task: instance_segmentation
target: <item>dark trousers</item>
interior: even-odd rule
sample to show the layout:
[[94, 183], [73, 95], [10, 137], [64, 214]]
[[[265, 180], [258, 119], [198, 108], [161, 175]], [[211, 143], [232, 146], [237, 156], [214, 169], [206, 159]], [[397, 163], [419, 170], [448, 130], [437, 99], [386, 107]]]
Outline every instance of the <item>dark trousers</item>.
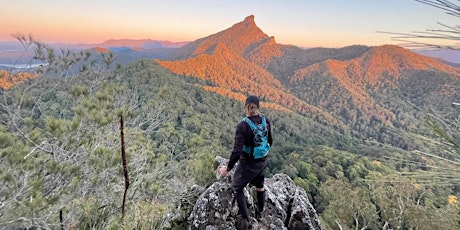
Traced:
[[[232, 190], [234, 191], [237, 202], [239, 208], [239, 212], [243, 218], [248, 220], [249, 218], [246, 199], [243, 190], [249, 183], [257, 188], [264, 188], [265, 169], [267, 165], [267, 160], [259, 161], [241, 161], [241, 159], [236, 168], [231, 186]], [[263, 210], [263, 205], [264, 203], [263, 196], [258, 195], [258, 209], [261, 211]], [[263, 197], [261, 201], [259, 197]], [[261, 192], [257, 192], [259, 193], [264, 194]]]

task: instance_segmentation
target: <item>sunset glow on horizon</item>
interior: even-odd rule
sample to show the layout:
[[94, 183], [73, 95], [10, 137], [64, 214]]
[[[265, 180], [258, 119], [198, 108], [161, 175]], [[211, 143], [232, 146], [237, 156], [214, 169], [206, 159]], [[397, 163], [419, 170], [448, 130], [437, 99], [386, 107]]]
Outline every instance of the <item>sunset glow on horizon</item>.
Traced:
[[376, 32], [380, 31], [402, 33], [409, 33], [415, 31], [425, 31], [429, 29], [440, 29], [438, 22], [448, 25], [456, 25], [457, 18], [446, 14], [442, 10], [419, 3], [413, 0], [359, 0], [351, 1], [329, 0], [320, 2], [314, 1], [279, 1], [271, 0], [250, 2], [241, 0], [229, 1], [212, 1], [208, 0], [190, 1], [181, 0], [161, 1], [153, 1], [141, 0], [132, 2], [119, 0], [109, 1], [105, 0], [97, 1], [65, 1], [53, 0], [43, 1], [24, 0], [3, 2], [0, 19], [4, 24], [0, 32], [0, 41], [14, 40], [12, 33], [32, 34], [34, 38], [49, 43], [59, 42], [68, 43], [101, 43], [110, 39], [149, 39], [176, 42], [191, 41], [208, 36], [228, 28], [250, 15], [254, 15], [257, 26], [269, 36], [274, 36], [277, 43], [294, 45], [302, 47], [341, 47], [349, 45], [368, 45], [399, 44], [391, 39], [392, 35]]

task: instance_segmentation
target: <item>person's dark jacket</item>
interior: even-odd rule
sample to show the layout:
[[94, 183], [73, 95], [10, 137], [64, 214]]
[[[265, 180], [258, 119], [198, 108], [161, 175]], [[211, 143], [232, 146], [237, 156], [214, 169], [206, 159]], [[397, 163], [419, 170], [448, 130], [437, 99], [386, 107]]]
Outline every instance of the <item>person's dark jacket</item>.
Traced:
[[[232, 153], [229, 162], [227, 166], [227, 170], [230, 171], [238, 161], [242, 162], [259, 161], [265, 161], [267, 158], [255, 159], [251, 158], [248, 153], [243, 152], [243, 145], [250, 146], [254, 146], [254, 135], [249, 125], [246, 122], [242, 121], [236, 127], [235, 135], [235, 139]], [[268, 135], [268, 142], [271, 147], [273, 141], [271, 131], [271, 126], [269, 120], [265, 117], [267, 125]], [[256, 115], [248, 117], [255, 125], [262, 124], [262, 115]]]

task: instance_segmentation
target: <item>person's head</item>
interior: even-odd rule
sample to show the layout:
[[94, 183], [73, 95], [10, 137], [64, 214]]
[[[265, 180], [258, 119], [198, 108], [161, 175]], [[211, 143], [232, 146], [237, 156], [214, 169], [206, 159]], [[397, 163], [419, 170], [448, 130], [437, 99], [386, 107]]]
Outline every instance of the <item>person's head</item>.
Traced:
[[259, 110], [259, 99], [257, 96], [251, 95], [247, 97], [245, 103], [245, 110], [246, 116], [253, 116], [258, 114]]

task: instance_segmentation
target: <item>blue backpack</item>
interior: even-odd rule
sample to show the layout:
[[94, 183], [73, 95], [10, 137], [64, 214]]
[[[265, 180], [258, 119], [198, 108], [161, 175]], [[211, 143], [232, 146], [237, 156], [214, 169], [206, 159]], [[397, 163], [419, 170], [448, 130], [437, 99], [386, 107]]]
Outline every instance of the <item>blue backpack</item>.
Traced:
[[255, 159], [259, 159], [267, 156], [268, 153], [270, 149], [270, 146], [268, 142], [268, 132], [266, 120], [264, 116], [261, 116], [262, 120], [262, 123], [256, 126], [249, 118], [245, 117], [242, 121], [246, 122], [250, 127], [253, 132], [254, 136], [254, 146], [248, 146], [244, 145], [243, 147], [243, 151], [247, 153], [252, 157]]

